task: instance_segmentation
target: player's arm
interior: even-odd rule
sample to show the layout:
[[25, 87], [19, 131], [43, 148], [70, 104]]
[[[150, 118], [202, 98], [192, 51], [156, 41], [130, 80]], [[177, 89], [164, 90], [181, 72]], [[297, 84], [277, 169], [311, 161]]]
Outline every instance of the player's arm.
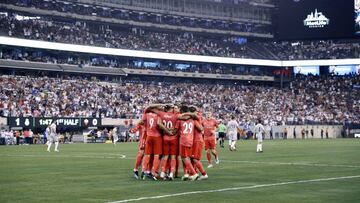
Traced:
[[163, 105], [161, 104], [153, 104], [149, 105], [145, 110], [145, 113], [152, 112], [157, 114], [161, 109]]
[[[142, 134], [143, 135], [139, 135], [142, 136], [142, 140], [143, 140], [140, 144], [140, 148], [141, 150], [145, 149], [145, 145], [147, 137], [147, 134], [145, 130]], [[141, 141], [141, 138], [140, 139]]]
[[215, 135], [217, 131], [218, 125], [217, 121], [215, 121], [213, 126], [212, 133], [214, 135]]
[[162, 119], [158, 119], [157, 126], [167, 134], [168, 134], [172, 135], [172, 131], [171, 131], [165, 127], [161, 120]]
[[171, 129], [172, 133], [172, 135], [175, 135], [173, 136], [177, 135], [179, 127], [179, 119], [178, 122], [177, 120], [173, 129]]
[[142, 121], [139, 121], [135, 127], [129, 130], [129, 132], [133, 133], [137, 133], [135, 132], [140, 131], [141, 125], [142, 127], [145, 123], [141, 120]]
[[179, 116], [186, 116], [191, 118], [195, 120], [199, 120], [198, 114], [194, 112], [190, 113], [192, 112], [186, 112], [188, 113], [184, 113]]
[[191, 116], [183, 114], [181, 114], [176, 118], [179, 120], [187, 120], [191, 118]]

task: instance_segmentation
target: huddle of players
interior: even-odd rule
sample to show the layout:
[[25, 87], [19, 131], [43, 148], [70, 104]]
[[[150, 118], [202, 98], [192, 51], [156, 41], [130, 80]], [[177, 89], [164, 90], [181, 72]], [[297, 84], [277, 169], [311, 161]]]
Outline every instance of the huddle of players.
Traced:
[[[142, 119], [132, 131], [133, 133], [140, 130], [140, 139], [138, 151], [134, 169], [134, 177], [137, 179], [144, 179], [147, 177], [154, 180], [158, 180], [158, 169], [161, 168], [160, 178], [172, 180], [178, 175], [179, 162], [178, 157], [180, 155], [182, 161], [184, 172], [183, 180], [206, 180], [208, 176], [200, 161], [204, 145], [207, 152], [207, 158], [209, 163], [208, 168], [213, 167], [211, 159], [211, 153], [215, 158], [216, 165], [219, 161], [216, 150], [215, 131], [218, 124], [216, 120], [212, 118], [210, 112], [205, 113], [207, 118], [203, 119], [201, 110], [193, 106], [182, 105], [180, 108], [175, 105], [167, 104], [163, 105], [159, 104], [150, 106], [146, 109]], [[142, 172], [140, 178], [137, 170], [142, 162]], [[201, 173], [200, 177], [197, 171]]]

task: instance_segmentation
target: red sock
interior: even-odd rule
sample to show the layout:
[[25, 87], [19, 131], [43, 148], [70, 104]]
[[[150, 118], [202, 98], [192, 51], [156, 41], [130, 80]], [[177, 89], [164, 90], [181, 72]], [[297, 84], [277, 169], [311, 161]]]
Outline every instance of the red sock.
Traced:
[[148, 171], [148, 167], [150, 160], [150, 156], [149, 155], [145, 155], [143, 159], [142, 166], [142, 172]]
[[198, 160], [194, 160], [195, 166], [196, 164], [197, 169], [199, 169], [199, 171], [200, 171], [202, 175], [206, 175], [206, 172], [203, 167], [202, 163]]
[[166, 157], [165, 155], [161, 161], [161, 172], [164, 172], [165, 174], [166, 170], [168, 159], [167, 155]]
[[196, 173], [192, 165], [191, 164], [190, 160], [187, 158], [185, 160], [184, 158], [184, 163], [186, 167], [186, 170], [188, 170], [190, 175], [192, 176], [193, 175]]
[[171, 173], [175, 173], [177, 176], [176, 171], [176, 169], [177, 161], [175, 157], [171, 157], [170, 165], [171, 167], [170, 171]]
[[159, 166], [160, 164], [160, 160], [158, 155], [154, 156], [154, 158], [152, 170], [151, 172], [154, 177], [158, 171]]
[[137, 171], [139, 167], [141, 164], [141, 162], [143, 158], [143, 153], [142, 152], [138, 152], [136, 159], [134, 170]]
[[207, 159], [209, 164], [211, 164], [211, 155], [209, 151], [208, 151], [206, 155], [207, 155]]

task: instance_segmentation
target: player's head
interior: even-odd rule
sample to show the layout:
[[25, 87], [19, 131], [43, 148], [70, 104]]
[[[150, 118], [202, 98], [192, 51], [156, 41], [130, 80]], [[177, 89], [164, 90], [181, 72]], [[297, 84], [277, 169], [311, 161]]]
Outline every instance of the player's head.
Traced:
[[235, 120], [235, 116], [233, 115], [231, 115], [231, 120]]
[[184, 113], [189, 112], [189, 110], [188, 106], [184, 105], [183, 104], [180, 108], [180, 113]]
[[191, 106], [188, 108], [191, 113], [193, 113], [197, 111], [197, 108], [195, 106]]
[[262, 121], [259, 117], [259, 119], [257, 119], [257, 123], [260, 124], [262, 123]]
[[206, 111], [206, 118], [209, 119], [211, 118], [212, 114], [209, 110], [207, 113]]
[[173, 108], [173, 112], [176, 113], [180, 113], [180, 109], [178, 105], [175, 104]]
[[174, 107], [173, 105], [168, 104], [164, 106], [164, 111], [167, 112], [173, 111]]

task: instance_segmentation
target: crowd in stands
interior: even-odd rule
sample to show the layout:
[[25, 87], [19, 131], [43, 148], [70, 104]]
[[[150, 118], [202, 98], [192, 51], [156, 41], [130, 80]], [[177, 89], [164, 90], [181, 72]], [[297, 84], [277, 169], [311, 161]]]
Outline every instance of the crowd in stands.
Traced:
[[5, 47], [0, 50], [0, 59], [5, 59], [36, 62], [51, 64], [60, 64], [75, 65], [80, 68], [87, 67], [104, 67], [117, 68], [140, 69], [147, 69], [157, 71], [189, 72], [194, 73], [228, 74], [239, 75], [268, 76], [273, 76], [273, 70], [276, 68], [270, 68], [262, 69], [258, 67], [245, 66], [241, 65], [212, 64], [208, 63], [201, 64], [197, 63], [188, 63], [182, 64], [181, 62], [177, 63], [167, 61], [147, 60], [140, 59], [130, 60], [125, 58], [110, 56], [102, 56], [83, 54], [77, 54], [69, 52], [62, 52], [60, 53], [42, 50], [35, 50], [20, 48], [5, 48]]
[[360, 41], [358, 40], [353, 42], [339, 41], [327, 40], [325, 41], [321, 40], [316, 41], [289, 42], [287, 41], [283, 42], [263, 43], [262, 45], [276, 55], [278, 59], [285, 60], [305, 60], [328, 59], [335, 59], [356, 58], [360, 58]]
[[[248, 22], [236, 23], [238, 22], [215, 21], [204, 18], [191, 18], [182, 16], [162, 15], [158, 15], [152, 12], [146, 13], [133, 10], [121, 9], [113, 7], [96, 6], [89, 4], [61, 1], [26, 0], [19, 1], [5, 0], [5, 3], [28, 8], [34, 8], [44, 10], [70, 14], [68, 13], [80, 15], [84, 17], [93, 16], [110, 19], [128, 20], [140, 22], [147, 22], [157, 24], [162, 24], [210, 29], [228, 30], [251, 33], [258, 33], [267, 34], [271, 33], [271, 26], [264, 24]], [[248, 18], [252, 20], [257, 19], [259, 20], [258, 14], [249, 12], [244, 18]], [[259, 8], [257, 12], [261, 12]]]
[[235, 42], [236, 38], [226, 37], [215, 37], [210, 38], [190, 33], [166, 33], [147, 31], [142, 29], [104, 26], [103, 24], [92, 23], [88, 22], [74, 21], [67, 22], [54, 20], [49, 17], [44, 17], [24, 20], [14, 15], [0, 15], [0, 31], [9, 36], [23, 38], [75, 44], [97, 46], [112, 48], [132, 49], [139, 50], [157, 51], [169, 53], [177, 53], [201, 55], [231, 57], [238, 57], [243, 58], [248, 55], [246, 47]]
[[81, 21], [71, 21], [57, 20], [50, 17], [35, 17], [24, 19], [15, 14], [0, 15], [0, 34], [14, 37], [84, 45], [98, 46], [112, 48], [116, 48], [164, 52], [169, 53], [175, 53], [214, 56], [244, 58], [267, 59], [296, 60], [323, 59], [360, 58], [360, 41], [356, 40], [350, 42], [329, 40], [325, 41], [281, 42], [255, 42], [239, 43], [238, 38], [229, 36], [208, 36], [187, 32], [178, 32], [176, 33], [145, 30], [140, 28], [132, 27], [121, 27]]
[[214, 112], [215, 117], [219, 119], [227, 119], [228, 115], [235, 114], [243, 122], [249, 122], [261, 117], [267, 124], [300, 123], [329, 123], [360, 122], [360, 76], [329, 76], [325, 78], [314, 76], [299, 76], [287, 87], [282, 89], [275, 87], [256, 85], [234, 85], [177, 83], [157, 82], [148, 83], [142, 82], [138, 83], [130, 82], [112, 83], [89, 80], [79, 78], [75, 80], [71, 78], [65, 79], [42, 77], [7, 76], [2, 75], [0, 79], [0, 116], [49, 117], [55, 116], [68, 117], [101, 117], [124, 118], [140, 118], [146, 105], [153, 103], [189, 103], [198, 105], [206, 111], [210, 109]]

